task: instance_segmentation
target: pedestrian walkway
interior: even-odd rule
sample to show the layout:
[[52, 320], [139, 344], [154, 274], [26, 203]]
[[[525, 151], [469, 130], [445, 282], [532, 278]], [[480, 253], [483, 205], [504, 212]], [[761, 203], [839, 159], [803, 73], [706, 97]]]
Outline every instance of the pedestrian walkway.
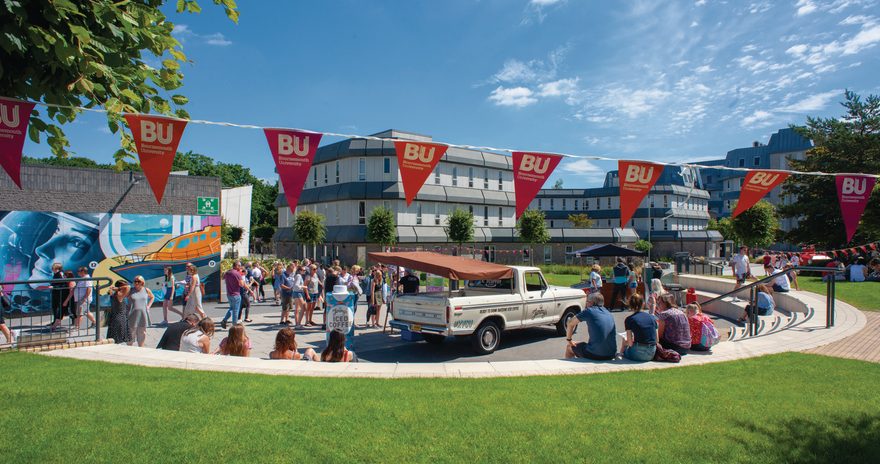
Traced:
[[811, 353], [880, 363], [880, 313], [867, 311], [863, 311], [866, 321], [865, 327], [857, 333], [842, 340], [820, 347], [805, 351]]

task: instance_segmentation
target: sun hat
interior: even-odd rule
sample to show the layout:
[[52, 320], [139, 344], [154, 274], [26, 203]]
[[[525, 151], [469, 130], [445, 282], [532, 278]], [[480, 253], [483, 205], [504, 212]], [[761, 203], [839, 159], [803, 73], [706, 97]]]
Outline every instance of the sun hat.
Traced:
[[333, 287], [332, 296], [338, 300], [344, 299], [348, 297], [349, 293], [346, 285], [334, 285]]

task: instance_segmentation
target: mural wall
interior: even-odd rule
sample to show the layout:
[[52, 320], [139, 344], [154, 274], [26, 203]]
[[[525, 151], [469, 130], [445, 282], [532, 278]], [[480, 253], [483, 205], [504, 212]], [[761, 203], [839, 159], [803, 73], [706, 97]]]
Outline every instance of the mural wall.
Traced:
[[[0, 212], [0, 282], [52, 279], [52, 263], [61, 263], [64, 270], [76, 271], [80, 266], [88, 266], [95, 277], [107, 277], [114, 281], [124, 279], [131, 282], [136, 275], [142, 275], [159, 302], [163, 299], [164, 266], [171, 265], [177, 281], [185, 279], [185, 263], [196, 264], [205, 287], [205, 299], [219, 298], [220, 242], [220, 216], [164, 215], [14, 211]], [[4, 290], [13, 300], [14, 310], [24, 312], [49, 310], [49, 295], [45, 284], [33, 284], [4, 285]], [[175, 299], [182, 303], [183, 286], [177, 286]]]

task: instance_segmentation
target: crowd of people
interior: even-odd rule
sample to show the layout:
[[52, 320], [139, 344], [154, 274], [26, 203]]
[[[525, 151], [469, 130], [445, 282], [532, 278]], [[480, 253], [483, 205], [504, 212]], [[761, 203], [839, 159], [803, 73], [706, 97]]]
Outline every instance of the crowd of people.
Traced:
[[[661, 361], [674, 361], [691, 351], [708, 351], [721, 339], [712, 320], [703, 313], [699, 304], [688, 304], [683, 310], [678, 307], [674, 295], [664, 292], [662, 284], [658, 278], [653, 278], [650, 285], [651, 295], [648, 301], [639, 293], [632, 293], [627, 300], [627, 309], [633, 313], [624, 319], [625, 336], [619, 345], [617, 328], [611, 312], [605, 306], [605, 299], [601, 292], [595, 291], [587, 295], [587, 307], [570, 320], [566, 328], [566, 340], [565, 357], [599, 360], [610, 360], [621, 358], [642, 362], [654, 360]], [[573, 335], [581, 321], [587, 324], [588, 342], [574, 342]]]

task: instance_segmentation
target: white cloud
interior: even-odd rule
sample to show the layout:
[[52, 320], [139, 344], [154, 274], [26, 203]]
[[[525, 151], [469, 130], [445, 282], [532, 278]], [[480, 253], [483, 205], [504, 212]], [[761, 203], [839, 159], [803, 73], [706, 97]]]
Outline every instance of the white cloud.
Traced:
[[706, 0], [699, 0], [695, 1], [695, 6], [704, 6], [706, 4]]
[[545, 20], [547, 15], [545, 11], [547, 9], [562, 5], [567, 0], [529, 0], [529, 1], [525, 10], [524, 16], [520, 24], [525, 25], [530, 24], [534, 18], [538, 23], [542, 23]]
[[512, 59], [505, 62], [501, 70], [493, 76], [496, 81], [503, 82], [531, 82], [536, 80], [539, 72], [535, 69], [537, 62], [533, 61], [528, 64], [518, 60]]
[[778, 109], [778, 111], [788, 113], [804, 113], [822, 110], [835, 98], [842, 95], [842, 90], [832, 90], [827, 92], [817, 94], [806, 98], [798, 102]]
[[185, 24], [177, 24], [175, 25], [174, 25], [172, 30], [172, 34], [185, 34], [190, 33], [191, 35], [192, 31], [189, 28], [189, 26]]
[[813, 2], [812, 0], [799, 0], [795, 6], [798, 7], [796, 15], [800, 16], [807, 15], [817, 10], [817, 6]]
[[699, 24], [695, 19], [690, 25], [691, 28], [695, 28], [695, 27], [699, 26]]
[[763, 13], [769, 10], [772, 6], [772, 4], [768, 2], [759, 2], [757, 3], [753, 3], [749, 5], [748, 10], [750, 14], [758, 14]]
[[707, 64], [708, 65], [703, 65], [698, 67], [694, 69], [694, 72], [702, 74], [702, 73], [706, 73], [714, 71], [714, 70], [711, 66]]
[[676, 67], [680, 67], [685, 65], [689, 63], [689, 61], [687, 60], [681, 60], [677, 62], [672, 64], [672, 66]]
[[610, 122], [614, 121], [614, 118], [609, 116], [597, 115], [593, 115], [585, 118], [587, 121], [595, 123], [603, 123]]
[[563, 162], [561, 168], [565, 171], [577, 174], [595, 174], [600, 173], [604, 174], [604, 170], [602, 170], [597, 166], [585, 159], [573, 159], [575, 160]]
[[579, 98], [578, 78], [569, 78], [540, 84], [538, 88], [538, 96], [543, 97], [564, 97], [567, 104], [575, 104], [578, 102]]
[[499, 85], [489, 96], [489, 100], [499, 106], [509, 106], [521, 108], [537, 103], [538, 99], [534, 98], [533, 93], [529, 88], [521, 87], [505, 88]]
[[529, 3], [533, 5], [544, 7], [553, 5], [561, 2], [565, 0], [530, 0]]
[[630, 118], [635, 118], [641, 115], [649, 112], [657, 105], [671, 95], [670, 92], [656, 88], [632, 90], [627, 88], [615, 88], [608, 91], [601, 101], [602, 106], [606, 109], [615, 110]]
[[804, 44], [798, 44], [787, 48], [786, 53], [797, 57], [801, 56], [807, 51], [809, 47]]
[[633, 140], [637, 138], [636, 135], [630, 134], [628, 134], [624, 136], [621, 138], [624, 140]]
[[872, 16], [858, 15], [851, 15], [838, 23], [841, 25], [856, 25], [867, 24], [876, 22], [876, 18]]
[[205, 39], [205, 43], [209, 45], [222, 46], [227, 46], [232, 44], [232, 42], [226, 39], [223, 34], [218, 32], [218, 33], [211, 34], [203, 37]]
[[597, 137], [593, 136], [584, 136], [584, 141], [591, 145], [595, 145], [601, 141], [602, 140]]
[[760, 127], [768, 125], [770, 119], [771, 119], [775, 116], [773, 114], [762, 110], [756, 110], [753, 114], [742, 119], [741, 123], [743, 127]]

